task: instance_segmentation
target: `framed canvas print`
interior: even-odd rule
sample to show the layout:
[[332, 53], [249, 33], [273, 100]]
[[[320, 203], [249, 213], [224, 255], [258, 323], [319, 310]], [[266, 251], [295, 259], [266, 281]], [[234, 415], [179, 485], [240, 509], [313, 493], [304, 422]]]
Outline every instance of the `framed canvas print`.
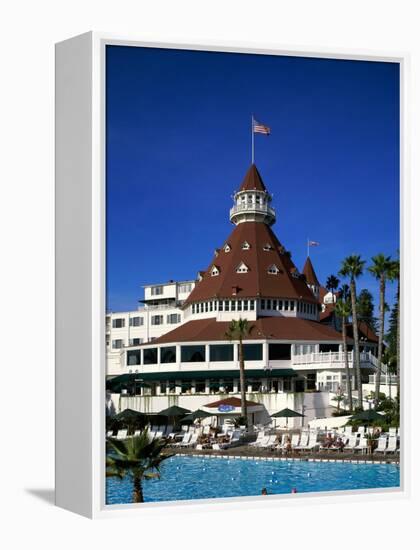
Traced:
[[377, 498], [378, 494], [404, 495], [405, 418], [406, 412], [403, 316], [405, 311], [403, 276], [404, 246], [400, 229], [400, 206], [404, 182], [405, 56], [222, 45], [153, 44], [90, 32], [56, 45], [57, 393], [57, 504], [92, 518], [178, 506], [277, 506], [299, 498]]

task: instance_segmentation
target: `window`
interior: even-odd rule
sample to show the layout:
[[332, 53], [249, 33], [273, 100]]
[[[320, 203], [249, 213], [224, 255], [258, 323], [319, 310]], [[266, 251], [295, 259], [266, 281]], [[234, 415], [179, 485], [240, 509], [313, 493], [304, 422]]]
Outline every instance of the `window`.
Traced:
[[180, 314], [171, 314], [167, 315], [167, 323], [170, 324], [176, 324], [180, 322], [181, 318]]
[[224, 247], [224, 252], [226, 253], [230, 252], [231, 248], [229, 244], [227, 242]]
[[237, 302], [233, 301], [231, 303], [231, 311], [235, 311], [236, 309], [236, 303]]
[[160, 363], [175, 363], [176, 361], [176, 347], [174, 346], [171, 346], [167, 347], [162, 347], [160, 350]]
[[272, 264], [268, 269], [268, 274], [272, 274], [277, 275], [279, 271], [278, 267], [274, 264]]
[[319, 352], [328, 352], [332, 351], [333, 352], [338, 352], [339, 350], [339, 345], [337, 344], [319, 344]]
[[255, 308], [255, 304], [254, 300], [250, 300], [250, 310], [254, 310]]
[[133, 338], [129, 340], [129, 345], [131, 346], [135, 346], [140, 345], [143, 341], [143, 339], [141, 338]]
[[143, 356], [143, 363], [144, 365], [151, 364], [157, 364], [157, 348], [147, 348], [149, 349], [144, 349]]
[[255, 361], [262, 360], [262, 344], [245, 344], [243, 345], [244, 353], [244, 360], [247, 361]]
[[210, 302], [210, 304], [209, 309], [211, 313], [213, 310], [213, 302]]
[[236, 270], [236, 273], [246, 273], [250, 270], [249, 269], [244, 262], [241, 262], [238, 266]]
[[206, 389], [205, 385], [205, 381], [196, 381], [195, 385], [195, 389], [196, 393], [205, 393], [205, 389]]
[[200, 306], [200, 312], [203, 313], [204, 311], [204, 303], [201, 303]]
[[272, 246], [268, 243], [267, 243], [263, 246], [263, 250], [265, 251], [269, 251], [272, 250]]
[[210, 361], [214, 362], [221, 361], [233, 361], [233, 345], [229, 344], [224, 344], [220, 345], [210, 345]]
[[265, 310], [265, 306], [266, 306], [265, 300], [261, 300], [261, 309], [264, 310]]
[[272, 308], [273, 310], [277, 310], [277, 300], [273, 300], [272, 305], [273, 303]]
[[181, 346], [181, 362], [185, 363], [186, 362], [205, 362], [205, 346], [199, 345], [194, 346]]
[[289, 308], [289, 301], [287, 300], [285, 300], [284, 305], [284, 309], [287, 311]]
[[243, 310], [246, 311], [248, 310], [248, 300], [244, 300], [243, 303]]
[[225, 311], [229, 311], [229, 307], [230, 303], [227, 299], [224, 303], [224, 309]]
[[162, 286], [158, 286], [154, 287], [151, 287], [151, 295], [153, 296], [162, 295], [164, 290], [164, 287]]
[[195, 314], [196, 313], [195, 308], [195, 304], [192, 304], [192, 313]]
[[250, 248], [250, 246], [248, 242], [246, 241], [244, 241], [242, 245], [242, 250], [249, 250]]
[[123, 346], [123, 340], [121, 339], [115, 339], [117, 340], [112, 340], [112, 348], [115, 349], [121, 349]]
[[267, 309], [270, 310], [271, 310], [271, 301], [269, 298], [267, 301]]
[[129, 321], [129, 326], [133, 327], [136, 326], [141, 326], [144, 324], [144, 320], [143, 317], [131, 317]]
[[179, 293], [186, 293], [190, 292], [192, 287], [191, 283], [184, 283], [179, 285]]
[[281, 300], [279, 300], [278, 305], [278, 309], [281, 310], [283, 309], [283, 301]]
[[205, 302], [205, 312], [208, 312], [208, 302]]
[[115, 328], [124, 328], [125, 326], [125, 319], [123, 318], [116, 318], [112, 320], [112, 327]]
[[211, 276], [218, 276], [220, 272], [221, 271], [217, 268], [218, 267], [214, 265], [211, 270]]
[[293, 311], [294, 311], [295, 303], [294, 301], [290, 301], [290, 310]]
[[223, 303], [224, 302], [220, 301], [218, 303], [218, 309], [219, 311], [223, 311]]
[[140, 365], [141, 363], [141, 354], [140, 350], [130, 350], [132, 351], [127, 351], [127, 366], [131, 366]]
[[242, 301], [240, 300], [238, 301], [237, 302], [237, 309], [238, 311], [242, 311]]
[[163, 315], [155, 315], [151, 317], [151, 324], [155, 326], [158, 325], [162, 325], [163, 323]]
[[291, 360], [291, 344], [269, 344], [269, 360]]

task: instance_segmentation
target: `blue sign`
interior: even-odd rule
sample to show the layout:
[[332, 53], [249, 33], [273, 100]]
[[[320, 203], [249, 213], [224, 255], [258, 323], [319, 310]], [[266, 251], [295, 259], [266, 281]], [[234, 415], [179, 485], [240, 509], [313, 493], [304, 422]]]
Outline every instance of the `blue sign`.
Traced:
[[219, 405], [218, 408], [219, 411], [222, 412], [230, 412], [236, 409], [235, 408], [235, 407], [231, 405]]

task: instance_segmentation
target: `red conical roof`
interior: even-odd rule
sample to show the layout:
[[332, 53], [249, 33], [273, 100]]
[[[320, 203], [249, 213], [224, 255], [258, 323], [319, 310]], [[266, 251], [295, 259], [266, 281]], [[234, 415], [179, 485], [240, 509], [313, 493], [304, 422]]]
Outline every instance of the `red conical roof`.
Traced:
[[252, 164], [248, 170], [243, 181], [239, 190], [242, 191], [248, 191], [253, 190], [266, 191], [266, 188], [258, 171], [255, 164]]
[[[216, 260], [213, 260], [185, 302], [186, 305], [193, 302], [216, 299], [231, 298], [234, 294], [235, 298], [279, 298], [304, 300], [316, 304], [316, 299], [299, 273], [290, 257], [269, 226], [264, 223], [254, 222], [239, 223], [233, 230], [226, 241], [229, 245], [229, 251], [225, 252], [224, 247], [221, 248]], [[211, 271], [216, 261], [219, 274], [212, 276]], [[246, 272], [236, 273], [240, 265]], [[272, 267], [273, 274], [267, 271]]]
[[320, 284], [318, 280], [312, 263], [309, 256], [308, 256], [305, 262], [305, 264], [303, 270], [303, 274], [305, 275], [307, 283], [311, 285], [318, 286], [319, 288]]

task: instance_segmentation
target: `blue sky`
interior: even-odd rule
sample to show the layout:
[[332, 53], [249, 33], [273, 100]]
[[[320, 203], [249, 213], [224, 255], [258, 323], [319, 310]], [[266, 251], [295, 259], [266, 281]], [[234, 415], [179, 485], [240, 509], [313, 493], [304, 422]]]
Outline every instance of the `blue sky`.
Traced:
[[[234, 190], [238, 188], [251, 162], [250, 113], [273, 129], [270, 137], [256, 135], [256, 163], [266, 185], [272, 194], [278, 220], [273, 229], [301, 270], [306, 259], [306, 237], [321, 243], [310, 252], [319, 280], [324, 283], [329, 274], [336, 274], [344, 257], [355, 252], [367, 260], [379, 252], [394, 256], [399, 247], [399, 69], [398, 64], [289, 57], [215, 53], [114, 46], [108, 46], [106, 67], [107, 129], [107, 308], [111, 311], [133, 310], [143, 295], [142, 284], [193, 278], [210, 263], [215, 248], [221, 246], [232, 228], [228, 216]], [[370, 275], [365, 275], [358, 282], [359, 289], [368, 288], [376, 297], [377, 285]], [[389, 285], [387, 300], [391, 305], [394, 299], [395, 286]]]

